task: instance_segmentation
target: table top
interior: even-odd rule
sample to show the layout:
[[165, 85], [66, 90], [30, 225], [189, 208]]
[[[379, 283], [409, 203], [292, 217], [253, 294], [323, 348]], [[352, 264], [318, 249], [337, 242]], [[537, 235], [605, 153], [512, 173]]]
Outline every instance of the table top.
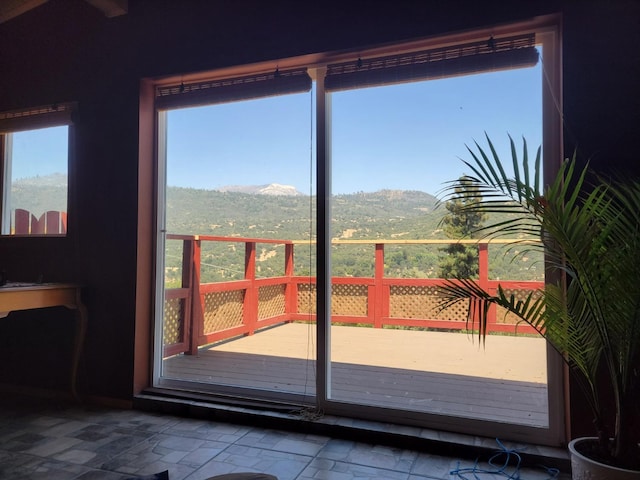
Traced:
[[0, 292], [10, 290], [8, 291], [23, 290], [36, 290], [49, 289], [72, 288], [78, 288], [78, 285], [74, 284], [66, 283], [48, 283], [26, 282], [8, 282], [3, 285], [0, 285]]

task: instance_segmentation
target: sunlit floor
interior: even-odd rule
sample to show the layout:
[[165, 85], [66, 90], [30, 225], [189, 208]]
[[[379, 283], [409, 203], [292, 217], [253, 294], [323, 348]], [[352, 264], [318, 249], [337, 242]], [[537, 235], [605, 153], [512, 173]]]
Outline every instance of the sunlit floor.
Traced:
[[[544, 339], [535, 337], [489, 336], [484, 346], [467, 334], [334, 326], [331, 330], [331, 394], [333, 399], [357, 403], [539, 427], [548, 427], [546, 348]], [[198, 356], [180, 355], [163, 361], [163, 377], [207, 384], [230, 385], [315, 396], [315, 353], [316, 343], [314, 326], [305, 324], [285, 324], [244, 337], [200, 349]]]

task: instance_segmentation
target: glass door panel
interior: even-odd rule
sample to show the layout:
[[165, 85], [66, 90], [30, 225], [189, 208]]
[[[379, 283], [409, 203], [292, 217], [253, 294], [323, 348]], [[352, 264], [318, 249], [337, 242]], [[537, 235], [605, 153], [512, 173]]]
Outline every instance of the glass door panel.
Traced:
[[[501, 158], [510, 158], [508, 133], [519, 143], [524, 136], [534, 152], [542, 140], [542, 68], [537, 67], [378, 87], [354, 89], [331, 94], [331, 266], [332, 274], [329, 399], [341, 403], [537, 427], [549, 426], [547, 389], [546, 348], [544, 341], [497, 312], [492, 332], [484, 348], [471, 332], [465, 330], [465, 310], [438, 312], [435, 291], [441, 279], [466, 271], [467, 276], [489, 282], [498, 280], [517, 295], [543, 284], [543, 258], [520, 258], [514, 263], [495, 247], [484, 244], [450, 245], [446, 240], [458, 238], [447, 225], [458, 224], [454, 208], [443, 205], [436, 209], [436, 196], [446, 183], [471, 173], [460, 159], [471, 159], [466, 144], [475, 150], [474, 141], [486, 147], [485, 133], [492, 139]], [[441, 223], [444, 216], [454, 216], [451, 222]]]
[[166, 157], [164, 248], [163, 253], [164, 277], [163, 354], [159, 384], [194, 390], [308, 402], [315, 394], [315, 344], [304, 341], [315, 328], [314, 312], [308, 308], [308, 297], [312, 295], [315, 264], [315, 220], [313, 131], [312, 92], [225, 103], [207, 106], [169, 110], [165, 113]]

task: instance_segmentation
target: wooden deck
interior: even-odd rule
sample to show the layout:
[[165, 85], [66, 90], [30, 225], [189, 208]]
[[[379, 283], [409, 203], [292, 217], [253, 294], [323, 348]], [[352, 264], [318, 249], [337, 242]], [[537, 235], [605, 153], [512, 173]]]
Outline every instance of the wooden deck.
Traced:
[[[545, 341], [536, 337], [489, 336], [485, 348], [465, 334], [332, 326], [331, 399], [379, 406], [541, 427], [548, 426]], [[197, 356], [181, 355], [168, 358], [163, 363], [163, 377], [212, 384], [229, 385], [315, 396], [315, 325], [286, 324], [264, 330], [252, 335], [201, 348]]]

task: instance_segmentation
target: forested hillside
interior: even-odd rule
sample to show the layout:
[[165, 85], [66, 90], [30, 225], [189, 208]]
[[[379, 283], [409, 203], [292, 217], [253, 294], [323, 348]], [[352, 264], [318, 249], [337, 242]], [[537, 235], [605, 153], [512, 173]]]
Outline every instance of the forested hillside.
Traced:
[[47, 210], [65, 211], [67, 204], [67, 175], [59, 174], [52, 175], [42, 176], [20, 179], [12, 184], [11, 195], [13, 209], [18, 208], [26, 209], [39, 218]]
[[[440, 227], [441, 217], [447, 213], [445, 208], [436, 208], [437, 199], [426, 192], [384, 190], [376, 192], [333, 196], [331, 204], [331, 238], [337, 243], [332, 246], [332, 272], [334, 276], [373, 276], [374, 270], [375, 240], [385, 244], [385, 276], [420, 278], [437, 278], [440, 274], [440, 266], [446, 254], [441, 245], [431, 245], [403, 243], [393, 244], [394, 241], [445, 239], [446, 235]], [[314, 274], [315, 267], [316, 211], [315, 198], [303, 195], [289, 196], [276, 196], [227, 191], [200, 190], [170, 187], [167, 192], [167, 231], [173, 233], [277, 239], [298, 241], [295, 247], [295, 275]], [[244, 244], [237, 242], [202, 242], [202, 277], [204, 281], [241, 279], [244, 271]], [[511, 262], [518, 249], [505, 256], [505, 248], [492, 246], [490, 250], [492, 278], [529, 279], [543, 279], [541, 258], [534, 255]], [[258, 247], [258, 276], [282, 275], [284, 271], [284, 246], [261, 243]], [[181, 242], [169, 241], [167, 245], [167, 280], [174, 285], [180, 279]], [[371, 243], [346, 243], [354, 240], [371, 240]]]
[[[167, 192], [167, 231], [174, 233], [304, 240], [315, 237], [315, 227], [309, 226], [315, 223], [316, 208], [315, 197], [301, 195], [291, 196], [279, 196], [170, 187]], [[442, 211], [434, 212], [436, 198], [424, 192], [383, 190], [379, 192], [334, 196], [332, 204], [332, 237], [357, 239], [422, 238], [434, 238]]]
[[[446, 208], [436, 208], [436, 198], [426, 192], [383, 190], [376, 192], [333, 196], [332, 201], [331, 237], [337, 242], [332, 247], [332, 272], [334, 276], [373, 276], [374, 266], [375, 241], [385, 243], [385, 276], [421, 278], [438, 278], [445, 253], [441, 245], [392, 244], [393, 241], [427, 240], [447, 238], [439, 225]], [[245, 191], [223, 191], [168, 187], [166, 195], [166, 231], [171, 234], [194, 234], [233, 237], [295, 240], [295, 275], [314, 275], [315, 268], [316, 212], [315, 198], [300, 194], [281, 195], [250, 193], [250, 188], [242, 187]], [[202, 281], [241, 279], [244, 273], [244, 242], [202, 242]], [[29, 210], [42, 213], [48, 204], [53, 209], [62, 209], [66, 188], [43, 176], [37, 181], [21, 181], [12, 191], [15, 201]], [[491, 246], [491, 277], [507, 279], [543, 279], [543, 267], [540, 256], [531, 256], [511, 262], [512, 255], [504, 258], [504, 248]], [[266, 277], [284, 274], [284, 246], [258, 243], [258, 276]], [[181, 277], [182, 241], [168, 240], [166, 244], [166, 279], [169, 285], [178, 286]], [[345, 244], [354, 240], [371, 240], [372, 243]]]
[[[316, 209], [315, 198], [304, 195], [265, 195], [228, 191], [201, 190], [171, 187], [167, 192], [167, 231], [173, 233], [293, 240], [300, 242], [295, 248], [295, 274], [306, 275], [315, 271]], [[381, 191], [374, 193], [362, 193], [335, 196], [332, 203], [332, 238], [346, 240], [408, 238], [436, 238], [439, 215], [434, 213], [436, 198], [423, 192], [397, 191]], [[240, 244], [203, 242], [203, 279], [242, 279], [244, 266], [244, 245]], [[367, 245], [335, 245], [332, 259], [334, 274], [349, 276], [373, 276], [374, 243]], [[258, 247], [258, 276], [282, 275], [284, 269], [284, 246], [261, 243]], [[167, 265], [171, 266], [167, 273], [168, 277], [174, 277], [180, 273], [176, 263], [180, 260], [180, 242], [167, 242]]]

